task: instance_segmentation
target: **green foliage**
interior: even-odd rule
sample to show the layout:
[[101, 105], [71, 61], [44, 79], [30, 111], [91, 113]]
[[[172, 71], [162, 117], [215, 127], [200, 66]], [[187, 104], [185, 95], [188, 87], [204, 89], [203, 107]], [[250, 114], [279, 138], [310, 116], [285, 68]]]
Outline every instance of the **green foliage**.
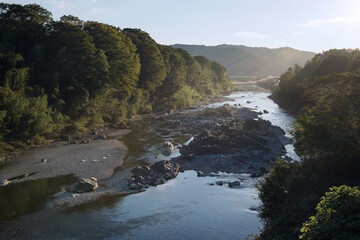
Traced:
[[[273, 95], [277, 97], [278, 101], [288, 102], [288, 106], [303, 109], [298, 113], [293, 133], [295, 138], [295, 149], [301, 158], [301, 163], [289, 163], [275, 164], [269, 175], [264, 178], [259, 185], [260, 197], [262, 201], [261, 216], [266, 224], [259, 239], [298, 239], [302, 225], [310, 216], [315, 215], [303, 229], [304, 233], [304, 239], [353, 239], [358, 239], [358, 234], [347, 232], [346, 226], [333, 229], [322, 221], [321, 226], [315, 223], [320, 222], [314, 209], [321, 198], [330, 187], [342, 185], [356, 186], [360, 184], [358, 174], [360, 170], [360, 121], [359, 109], [360, 83], [359, 58], [360, 54], [358, 50], [332, 50], [316, 56], [302, 68], [295, 66], [282, 75], [277, 91]], [[338, 202], [336, 220], [329, 220], [331, 224], [347, 222], [347, 216], [341, 213], [342, 206], [348, 205], [345, 197], [339, 197]], [[339, 195], [349, 192], [347, 187], [333, 188], [333, 193], [327, 194], [322, 203], [328, 201], [327, 197]], [[330, 213], [326, 217], [333, 218], [333, 214], [320, 204], [322, 209], [317, 208], [319, 214]], [[310, 235], [315, 232], [319, 235]]]
[[305, 91], [306, 96], [309, 103], [298, 116], [297, 124], [294, 133], [297, 141], [295, 145], [298, 152], [305, 156], [328, 155], [337, 155], [348, 158], [353, 157], [360, 157], [360, 111], [359, 113], [360, 105], [359, 99], [360, 93], [360, 72], [356, 72], [337, 74], [332, 74], [325, 77], [310, 78]]
[[174, 109], [183, 108], [189, 106], [194, 102], [200, 99], [200, 95], [197, 92], [197, 91], [188, 86], [184, 86], [173, 94], [172, 96], [168, 98], [164, 98], [163, 101], [159, 103], [159, 105], [158, 110], [163, 111], [167, 110], [168, 109]]
[[[137, 29], [128, 29], [122, 30], [113, 26], [92, 21], [86, 22], [72, 15], [62, 16], [58, 22], [51, 19], [51, 13], [36, 4], [24, 5], [0, 3], [0, 12], [0, 149], [11, 150], [54, 137], [63, 130], [70, 134], [74, 134], [85, 131], [89, 128], [111, 124], [120, 124], [127, 118], [140, 113], [149, 113], [153, 111], [162, 111], [187, 106], [199, 98], [225, 91], [229, 88], [224, 67], [204, 58], [209, 64], [208, 69], [203, 69], [198, 62], [186, 52], [157, 44], [147, 33]], [[209, 90], [203, 91], [203, 85], [208, 86]]]
[[347, 49], [339, 50], [333, 49], [314, 56], [311, 60], [307, 62], [303, 68], [296, 65], [283, 74], [281, 76], [279, 85], [272, 95], [272, 98], [282, 107], [298, 112], [303, 107], [307, 105], [307, 98], [303, 95], [306, 88], [303, 84], [308, 81], [307, 78], [313, 77], [326, 76], [333, 73], [341, 73], [354, 71], [360, 67], [360, 50], [351, 50]]
[[32, 97], [28, 97], [20, 92], [15, 92], [6, 87], [0, 87], [0, 99], [1, 119], [1, 123], [0, 127], [2, 135], [2, 139], [7, 140], [10, 142], [19, 139], [26, 142], [27, 141], [42, 141], [44, 136], [50, 136], [60, 131], [65, 119], [60, 115], [49, 108], [47, 102], [46, 96]]
[[152, 93], [161, 85], [164, 80], [166, 76], [166, 71], [164, 62], [163, 57], [161, 53], [159, 45], [151, 38], [149, 34], [139, 29], [124, 29], [123, 31], [127, 36], [131, 38], [132, 42], [136, 45], [137, 49], [137, 53], [139, 54], [141, 66], [140, 74], [138, 83], [138, 87]]
[[140, 60], [138, 55], [136, 52], [136, 47], [126, 35], [117, 28], [112, 26], [96, 22], [86, 22], [84, 30], [93, 37], [94, 41], [96, 47], [101, 49], [104, 51], [110, 66], [110, 72], [111, 86], [131, 92], [136, 87], [138, 83], [140, 71]]
[[360, 192], [358, 187], [350, 187], [343, 185], [342, 186], [330, 188], [328, 193], [327, 191], [324, 197], [322, 197], [320, 203], [316, 206], [317, 215], [310, 217], [309, 221], [305, 223], [301, 229], [301, 234], [300, 239], [309, 240], [329, 240], [346, 239], [353, 240], [360, 239]]

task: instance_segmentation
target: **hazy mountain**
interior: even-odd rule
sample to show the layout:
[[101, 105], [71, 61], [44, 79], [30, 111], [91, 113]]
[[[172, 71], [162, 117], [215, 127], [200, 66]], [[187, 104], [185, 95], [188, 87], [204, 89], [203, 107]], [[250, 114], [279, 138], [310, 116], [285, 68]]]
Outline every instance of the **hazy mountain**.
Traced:
[[194, 45], [176, 44], [172, 47], [185, 49], [193, 56], [201, 55], [218, 62], [224, 65], [231, 76], [241, 76], [245, 75], [250, 76], [260, 76], [279, 75], [287, 70], [291, 66], [295, 64], [303, 65], [316, 54], [312, 52], [301, 51], [287, 47], [272, 49], [261, 47], [248, 47], [241, 45], [220, 45], [216, 46]]

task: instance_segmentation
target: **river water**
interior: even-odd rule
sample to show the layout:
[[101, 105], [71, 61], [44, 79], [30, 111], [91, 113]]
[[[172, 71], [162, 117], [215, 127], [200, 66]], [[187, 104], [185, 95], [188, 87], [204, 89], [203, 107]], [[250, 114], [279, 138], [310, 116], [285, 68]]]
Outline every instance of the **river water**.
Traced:
[[[260, 232], [262, 225], [256, 210], [260, 203], [257, 197], [257, 192], [253, 185], [258, 181], [245, 174], [223, 174], [213, 177], [198, 177], [195, 171], [186, 171], [167, 183], [136, 194], [104, 197], [92, 203], [65, 212], [47, 207], [45, 202], [31, 213], [25, 214], [14, 219], [8, 219], [0, 224], [0, 239], [155, 239], [245, 239], [248, 235]], [[268, 98], [268, 93], [251, 91], [253, 92], [235, 92], [228, 97], [236, 101], [224, 102], [231, 105], [236, 104], [246, 107], [254, 108], [254, 112], [266, 110], [270, 113], [259, 116], [278, 126], [282, 127], [289, 136], [293, 118]], [[238, 189], [231, 189], [226, 185], [220, 186], [212, 185], [217, 181], [233, 181], [238, 179], [242, 180], [242, 187]], [[136, 131], [129, 137], [124, 139], [125, 145], [131, 144], [131, 139], [139, 137], [142, 133]], [[57, 188], [46, 184], [47, 190], [41, 190], [43, 194], [53, 195]], [[297, 156], [293, 150], [292, 145], [287, 145], [287, 155], [297, 160]], [[136, 154], [130, 149], [128, 159], [136, 160]], [[214, 103], [210, 107], [222, 106], [225, 103]], [[147, 135], [143, 142], [151, 142], [151, 137]], [[156, 138], [156, 142], [164, 140]], [[27, 191], [34, 191], [30, 187]], [[36, 185], [35, 189], [42, 188]], [[25, 199], [16, 199], [21, 202]], [[162, 160], [161, 155], [157, 160]]]

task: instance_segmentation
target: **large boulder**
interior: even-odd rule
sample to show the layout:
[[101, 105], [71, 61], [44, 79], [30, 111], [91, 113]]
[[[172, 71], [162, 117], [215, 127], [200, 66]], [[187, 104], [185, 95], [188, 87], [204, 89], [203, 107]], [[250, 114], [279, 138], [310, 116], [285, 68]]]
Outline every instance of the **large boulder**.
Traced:
[[73, 186], [70, 190], [71, 192], [78, 193], [90, 192], [98, 188], [97, 179], [93, 177], [92, 177], [88, 179], [86, 178], [82, 179]]
[[175, 177], [178, 175], [179, 169], [180, 168], [178, 164], [173, 164], [169, 161], [164, 160], [162, 161], [157, 162], [151, 166], [150, 171], [151, 175], [152, 175], [157, 178], [163, 178], [167, 175], [170, 174], [174, 176]]
[[129, 182], [128, 186], [132, 190], [138, 190], [147, 186], [156, 186], [164, 183], [168, 180], [174, 178], [178, 175], [180, 168], [178, 164], [173, 164], [168, 161], [160, 161], [153, 164], [150, 168], [147, 166], [140, 166], [136, 167], [131, 171], [133, 175]]

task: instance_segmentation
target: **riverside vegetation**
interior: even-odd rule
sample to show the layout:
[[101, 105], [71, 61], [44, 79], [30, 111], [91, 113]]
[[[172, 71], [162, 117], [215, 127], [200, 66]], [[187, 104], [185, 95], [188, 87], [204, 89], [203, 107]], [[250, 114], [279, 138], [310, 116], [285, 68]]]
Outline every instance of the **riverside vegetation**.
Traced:
[[233, 88], [225, 67], [202, 56], [192, 57], [184, 50], [158, 44], [145, 32], [139, 29], [123, 29], [97, 22], [83, 21], [74, 16], [62, 16], [59, 21], [54, 21], [50, 12], [36, 4], [23, 5], [0, 3], [0, 154], [20, 148], [39, 143], [63, 134], [74, 134], [96, 127], [110, 124], [116, 126], [121, 125], [124, 119], [138, 114], [170, 110], [187, 106], [195, 101], [229, 91]]
[[360, 239], [360, 194], [358, 188], [360, 181], [360, 111], [360, 50], [332, 50], [318, 54], [303, 67], [295, 66], [291, 68], [280, 77], [280, 82], [272, 97], [279, 105], [297, 113], [297, 119], [294, 127], [295, 149], [301, 158], [301, 162], [291, 162], [279, 161], [274, 164], [269, 174], [262, 180], [258, 186], [262, 203], [260, 214], [265, 224], [263, 232], [256, 238], [261, 239], [300, 239], [338, 239]]

